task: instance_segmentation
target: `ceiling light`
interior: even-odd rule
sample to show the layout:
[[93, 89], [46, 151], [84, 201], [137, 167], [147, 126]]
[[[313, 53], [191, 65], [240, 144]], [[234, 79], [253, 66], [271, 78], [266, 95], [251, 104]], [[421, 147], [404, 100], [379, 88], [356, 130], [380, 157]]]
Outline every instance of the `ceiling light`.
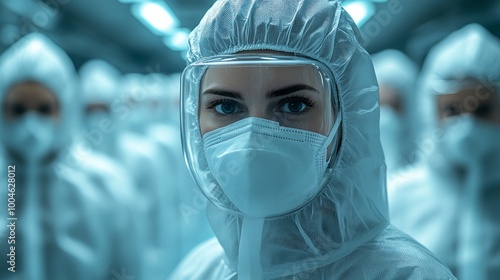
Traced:
[[361, 27], [370, 17], [374, 15], [375, 11], [375, 7], [374, 7], [373, 3], [364, 1], [350, 1], [352, 2], [348, 2], [343, 5], [344, 9], [347, 11], [354, 21], [358, 27]]
[[181, 28], [176, 30], [170, 34], [164, 37], [163, 41], [166, 46], [175, 51], [183, 51], [187, 50], [188, 46], [188, 37], [190, 30], [185, 28]]
[[146, 0], [118, 0], [119, 2], [127, 4], [132, 3], [138, 3], [148, 1]]
[[132, 14], [155, 34], [161, 36], [169, 34], [173, 29], [179, 25], [179, 21], [177, 18], [166, 4], [162, 2], [146, 1], [148, 2], [144, 2], [133, 4], [131, 7]]

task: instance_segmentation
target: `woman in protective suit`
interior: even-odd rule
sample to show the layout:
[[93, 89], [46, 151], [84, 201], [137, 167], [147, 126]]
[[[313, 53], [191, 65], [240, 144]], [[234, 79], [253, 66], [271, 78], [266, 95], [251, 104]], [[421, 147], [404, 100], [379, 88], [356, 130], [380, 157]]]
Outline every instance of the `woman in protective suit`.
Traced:
[[357, 27], [338, 2], [322, 0], [251, 0], [222, 0], [215, 3], [189, 37], [188, 66], [182, 75], [182, 132], [184, 148], [189, 167], [202, 191], [211, 202], [206, 213], [217, 238], [201, 245], [170, 275], [172, 279], [454, 279], [450, 271], [427, 250], [408, 236], [389, 224], [385, 185], [386, 171], [379, 136], [378, 87], [369, 54], [361, 47]]

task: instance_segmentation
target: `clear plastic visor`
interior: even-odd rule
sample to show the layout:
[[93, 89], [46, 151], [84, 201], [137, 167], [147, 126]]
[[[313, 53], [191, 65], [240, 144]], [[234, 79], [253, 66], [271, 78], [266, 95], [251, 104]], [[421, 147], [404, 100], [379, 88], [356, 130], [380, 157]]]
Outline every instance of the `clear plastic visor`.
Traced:
[[246, 55], [239, 54], [214, 57], [191, 64], [184, 71], [181, 78], [181, 124], [183, 148], [187, 163], [195, 180], [207, 197], [222, 209], [237, 212], [226, 199], [216, 183], [210, 177], [210, 173], [203, 150], [203, 136], [207, 133], [250, 117], [261, 118], [277, 122], [280, 126], [304, 130], [328, 136], [336, 119], [338, 108], [338, 96], [333, 77], [329, 69], [321, 63], [310, 59], [292, 56], [270, 55]]

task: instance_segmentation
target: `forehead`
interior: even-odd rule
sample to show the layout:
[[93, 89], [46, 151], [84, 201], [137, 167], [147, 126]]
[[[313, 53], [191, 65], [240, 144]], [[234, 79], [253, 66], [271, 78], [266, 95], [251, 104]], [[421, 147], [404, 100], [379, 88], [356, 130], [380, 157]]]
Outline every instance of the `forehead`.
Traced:
[[39, 104], [41, 102], [48, 103], [57, 103], [57, 99], [55, 95], [48, 89], [42, 85], [38, 83], [34, 82], [25, 82], [16, 84], [8, 89], [6, 93], [4, 102], [6, 105], [15, 103], [18, 104], [20, 103], [28, 106], [33, 105]]
[[319, 90], [324, 87], [324, 78], [317, 68], [311, 65], [285, 66], [278, 66], [262, 65], [246, 66], [209, 67], [202, 78], [202, 88], [220, 87], [237, 90], [243, 90], [251, 88], [263, 87], [268, 90], [269, 89], [278, 88], [292, 84], [304, 84], [309, 85]]
[[463, 89], [458, 91], [454, 93], [447, 94], [437, 95], [438, 104], [462, 104], [466, 105], [468, 103], [497, 103], [498, 99], [494, 90], [492, 87], [482, 86], [475, 87], [477, 88]]

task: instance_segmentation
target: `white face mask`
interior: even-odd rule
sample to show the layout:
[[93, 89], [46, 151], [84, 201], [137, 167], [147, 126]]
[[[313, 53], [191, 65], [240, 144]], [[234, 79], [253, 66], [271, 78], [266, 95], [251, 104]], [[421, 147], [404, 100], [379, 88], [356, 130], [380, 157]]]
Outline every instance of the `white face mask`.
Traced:
[[135, 107], [131, 108], [130, 114], [126, 120], [129, 129], [136, 132], [143, 133], [146, 129], [152, 122], [152, 108], [148, 106], [145, 102], [135, 104]]
[[[115, 133], [116, 126], [115, 121], [111, 119], [110, 114], [105, 112], [99, 111], [101, 112], [94, 112], [90, 113], [86, 116], [85, 123], [85, 133], [88, 134], [88, 140], [92, 147], [98, 151], [105, 153], [111, 153], [111, 152], [116, 144], [116, 131]], [[92, 132], [96, 132], [103, 137], [98, 139], [99, 141], [92, 137]]]
[[206, 133], [204, 137], [204, 149], [208, 164], [213, 175], [229, 200], [247, 216], [258, 218], [270, 217], [288, 213], [302, 206], [316, 195], [321, 188], [327, 166], [327, 150], [338, 130], [341, 121], [339, 114], [328, 137], [320, 134], [304, 130], [282, 127], [276, 122], [253, 117], [247, 118], [222, 128]]
[[20, 119], [15, 121], [9, 122], [6, 125], [9, 135], [4, 139], [7, 149], [12, 151], [22, 156], [26, 161], [36, 161], [47, 155], [51, 150], [55, 142], [56, 130], [56, 121], [47, 117], [43, 117], [36, 113], [28, 113]]
[[449, 120], [444, 126], [444, 130], [443, 155], [453, 163], [466, 166], [472, 164], [477, 164], [487, 159], [489, 155], [496, 154], [500, 148], [499, 140], [500, 134], [500, 126], [489, 123], [478, 119], [472, 116], [459, 116]]

